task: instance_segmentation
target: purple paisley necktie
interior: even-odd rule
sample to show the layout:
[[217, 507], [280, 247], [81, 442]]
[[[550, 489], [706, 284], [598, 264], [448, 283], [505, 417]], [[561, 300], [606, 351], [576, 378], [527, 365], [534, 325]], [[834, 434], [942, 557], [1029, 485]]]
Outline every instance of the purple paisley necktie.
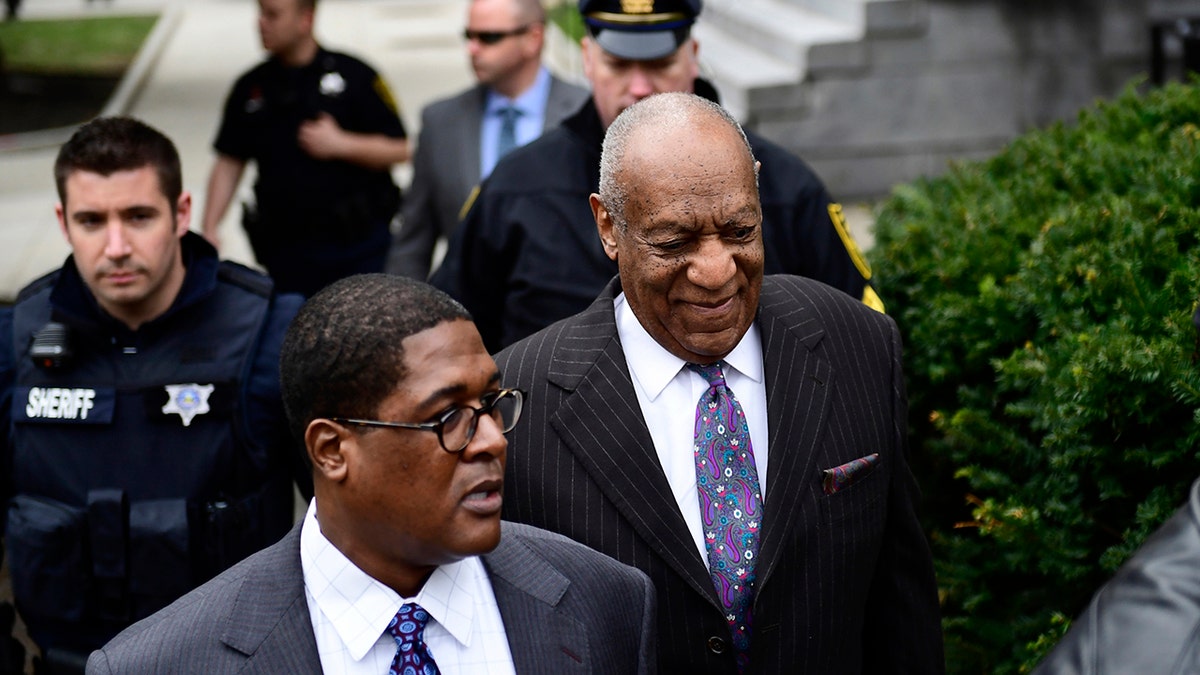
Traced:
[[694, 454], [696, 463], [698, 493], [705, 544], [708, 556], [710, 575], [725, 610], [740, 673], [748, 668], [755, 578], [754, 568], [758, 552], [762, 512], [762, 496], [747, 422], [743, 411], [726, 382], [719, 363], [708, 365], [687, 364], [709, 383], [709, 388], [700, 398], [696, 409]]
[[424, 629], [431, 616], [419, 605], [414, 603], [405, 603], [390, 622], [387, 630], [393, 637], [397, 645], [397, 651], [389, 671], [389, 675], [441, 675], [428, 647], [423, 638]]

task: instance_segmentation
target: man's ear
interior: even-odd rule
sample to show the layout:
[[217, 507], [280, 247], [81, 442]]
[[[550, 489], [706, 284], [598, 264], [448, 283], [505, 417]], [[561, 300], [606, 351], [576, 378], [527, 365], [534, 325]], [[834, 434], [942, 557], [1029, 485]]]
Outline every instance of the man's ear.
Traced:
[[580, 41], [582, 64], [585, 78], [590, 82], [592, 78], [593, 65], [592, 61], [593, 57], [592, 51], [593, 47], [593, 43], [589, 36], [583, 36]]
[[617, 247], [615, 239], [614, 224], [611, 214], [601, 201], [598, 194], [593, 193], [589, 196], [589, 201], [600, 239], [606, 255], [613, 261], [617, 261]]
[[345, 479], [348, 469], [347, 455], [352, 452], [358, 438], [345, 427], [325, 418], [318, 418], [311, 421], [305, 431], [304, 439], [309, 458], [315, 471], [328, 481], [339, 482]]
[[518, 36], [523, 38], [527, 37], [528, 39], [523, 41], [524, 50], [528, 57], [532, 58], [539, 59], [544, 49], [545, 37], [544, 33], [545, 29], [543, 24], [534, 22], [528, 29], [528, 34], [525, 36]]
[[71, 243], [71, 237], [67, 225], [67, 215], [65, 211], [65, 206], [62, 202], [55, 205], [55, 212], [57, 220], [60, 226], [60, 229], [69, 245]]
[[689, 67], [692, 72], [691, 80], [694, 81], [695, 78], [700, 76], [700, 71], [698, 55], [699, 46], [697, 41], [693, 36], [690, 40], [690, 48], [686, 47], [684, 49], [690, 49], [689, 57]]
[[175, 208], [175, 213], [176, 219], [175, 223], [176, 235], [181, 237], [189, 231], [192, 212], [192, 195], [187, 191], [183, 191], [179, 196]]

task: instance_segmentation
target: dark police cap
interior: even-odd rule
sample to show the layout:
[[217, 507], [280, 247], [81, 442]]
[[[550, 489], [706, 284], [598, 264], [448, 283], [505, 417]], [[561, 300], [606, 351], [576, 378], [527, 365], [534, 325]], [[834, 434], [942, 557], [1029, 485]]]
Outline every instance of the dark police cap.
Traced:
[[701, 11], [701, 0], [580, 0], [579, 9], [593, 39], [607, 52], [621, 58], [633, 60], [652, 60], [664, 57], [676, 50], [689, 36], [691, 26]]

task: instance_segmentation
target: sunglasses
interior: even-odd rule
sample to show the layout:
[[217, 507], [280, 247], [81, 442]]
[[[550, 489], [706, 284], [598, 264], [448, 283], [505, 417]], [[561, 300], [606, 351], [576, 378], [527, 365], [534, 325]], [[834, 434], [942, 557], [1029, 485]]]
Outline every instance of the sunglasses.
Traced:
[[488, 45], [494, 45], [509, 37], [524, 34], [530, 29], [531, 23], [508, 31], [474, 31], [468, 28], [464, 30], [463, 36], [467, 41], [478, 40], [481, 44]]

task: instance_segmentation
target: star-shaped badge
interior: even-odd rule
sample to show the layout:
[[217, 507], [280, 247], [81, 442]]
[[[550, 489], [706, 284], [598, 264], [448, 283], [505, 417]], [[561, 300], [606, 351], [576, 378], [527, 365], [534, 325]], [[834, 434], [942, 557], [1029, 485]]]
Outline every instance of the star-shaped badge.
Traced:
[[175, 413], [180, 415], [183, 426], [187, 427], [195, 416], [210, 412], [208, 398], [215, 388], [213, 384], [201, 385], [194, 383], [184, 384], [164, 385], [170, 401], [162, 408], [163, 414]]

